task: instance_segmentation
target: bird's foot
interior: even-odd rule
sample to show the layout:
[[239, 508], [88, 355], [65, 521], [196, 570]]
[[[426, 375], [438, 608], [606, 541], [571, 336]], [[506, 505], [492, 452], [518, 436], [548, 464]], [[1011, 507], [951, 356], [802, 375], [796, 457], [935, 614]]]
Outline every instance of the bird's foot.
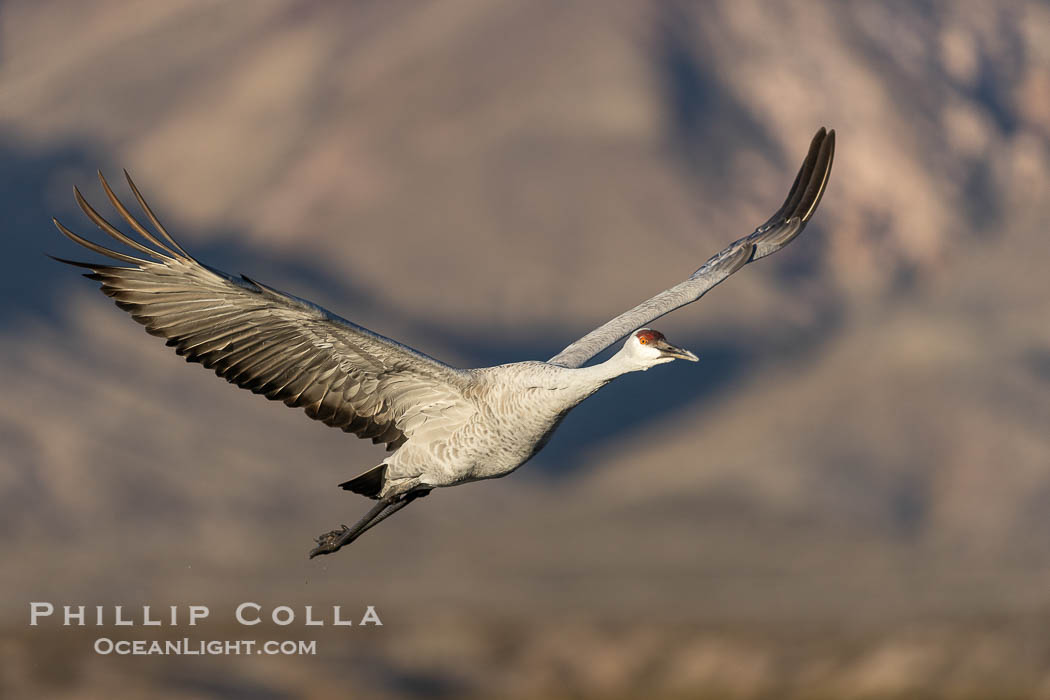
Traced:
[[342, 547], [343, 534], [350, 529], [344, 524], [341, 529], [327, 532], [316, 538], [318, 546], [311, 550], [309, 557], [311, 559], [319, 555], [324, 555], [333, 553]]

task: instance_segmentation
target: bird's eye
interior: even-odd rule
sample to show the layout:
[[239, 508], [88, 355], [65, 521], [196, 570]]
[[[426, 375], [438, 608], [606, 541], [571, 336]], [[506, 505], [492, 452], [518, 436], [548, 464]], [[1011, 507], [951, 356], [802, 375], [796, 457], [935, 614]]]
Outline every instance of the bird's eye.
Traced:
[[639, 336], [638, 340], [640, 344], [645, 345], [649, 342], [647, 338], [643, 336]]

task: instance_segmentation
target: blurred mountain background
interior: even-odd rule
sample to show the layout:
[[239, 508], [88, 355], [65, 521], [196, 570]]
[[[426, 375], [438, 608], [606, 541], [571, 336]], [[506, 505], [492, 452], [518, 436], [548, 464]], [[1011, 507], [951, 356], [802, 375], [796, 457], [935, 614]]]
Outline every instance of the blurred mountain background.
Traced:
[[[1050, 7], [1040, 2], [811, 3], [807, 2], [213, 2], [5, 3], [0, 11], [0, 199], [6, 248], [0, 346], [0, 525], [0, 694], [4, 697], [510, 697], [515, 698], [1050, 697], [1050, 234]], [[380, 449], [232, 387], [177, 358], [71, 270], [43, 256], [84, 257], [49, 224], [52, 215], [84, 234], [96, 233], [72, 202], [74, 183], [102, 207], [96, 168], [116, 183], [126, 167], [169, 229], [200, 260], [313, 300], [356, 322], [462, 367], [546, 358], [596, 325], [686, 276], [729, 241], [747, 233], [779, 206], [818, 126], [835, 127], [839, 144], [830, 186], [811, 227], [788, 248], [655, 325], [703, 359], [623, 378], [577, 408], [535, 461], [509, 478], [438, 492], [333, 557], [307, 561], [312, 536], [358, 517], [369, 504], [334, 487], [382, 458]], [[238, 601], [379, 609], [383, 628], [320, 631], [317, 657], [98, 657], [90, 647], [103, 630], [27, 626], [29, 600], [81, 604], [209, 604], [216, 619]], [[263, 631], [215, 624], [197, 636], [240, 639]], [[269, 629], [270, 634], [311, 639], [312, 628]]]

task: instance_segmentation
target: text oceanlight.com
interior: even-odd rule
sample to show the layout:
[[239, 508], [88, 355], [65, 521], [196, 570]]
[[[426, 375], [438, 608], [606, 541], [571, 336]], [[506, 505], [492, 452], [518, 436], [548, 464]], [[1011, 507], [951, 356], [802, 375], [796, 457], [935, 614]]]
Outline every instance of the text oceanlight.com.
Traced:
[[[231, 606], [225, 614], [213, 618], [208, 605], [185, 605], [151, 606], [56, 604], [45, 601], [29, 602], [29, 626], [34, 627], [101, 627], [150, 629], [188, 627], [197, 629], [216, 618], [250, 628], [264, 622], [286, 628], [292, 624], [303, 628], [330, 627], [347, 628], [380, 627], [384, 624], [374, 606], [340, 606], [284, 605], [266, 606], [250, 601]], [[102, 655], [161, 655], [184, 656], [215, 655], [317, 655], [317, 640], [224, 640], [184, 637], [176, 639], [122, 639], [103, 636], [96, 639], [93, 646], [95, 653]]]
[[103, 637], [96, 640], [94, 644], [94, 651], [101, 655], [175, 655], [184, 656], [207, 655], [249, 655], [254, 654], [277, 655], [317, 655], [317, 641], [290, 640], [258, 642], [254, 640], [192, 640], [188, 638], [177, 640], [154, 641], [140, 640], [114, 640]]

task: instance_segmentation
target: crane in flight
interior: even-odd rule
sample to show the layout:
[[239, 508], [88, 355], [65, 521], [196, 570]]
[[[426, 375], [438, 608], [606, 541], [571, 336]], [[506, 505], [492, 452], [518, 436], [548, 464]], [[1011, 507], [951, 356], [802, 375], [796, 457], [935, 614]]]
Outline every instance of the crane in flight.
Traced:
[[[527, 361], [476, 369], [456, 368], [342, 318], [314, 304], [243, 276], [235, 277], [201, 263], [184, 250], [164, 228], [126, 172], [127, 183], [154, 231], [134, 217], [99, 172], [100, 183], [113, 207], [141, 239], [132, 238], [108, 222], [73, 188], [77, 204], [104, 233], [145, 257], [137, 257], [102, 246], [80, 236], [54, 220], [61, 233], [81, 246], [130, 266], [55, 259], [85, 269], [115, 303], [190, 362], [198, 362], [235, 385], [304, 410], [309, 417], [385, 446], [390, 453], [377, 465], [341, 484], [342, 488], [378, 501], [357, 523], [319, 536], [309, 557], [334, 553], [397, 511], [436, 488], [508, 475], [538, 453], [570, 410], [616, 377], [680, 359], [697, 362], [695, 354], [672, 344], [659, 331], [646, 327], [650, 322], [697, 299], [745, 265], [777, 251], [794, 239], [812, 218], [826, 188], [834, 155], [835, 133], [818, 130], [784, 204], [765, 223], [709, 259], [687, 279], [613, 319], [574, 342], [547, 361]], [[622, 348], [603, 363], [583, 366], [589, 359], [626, 336]]]

